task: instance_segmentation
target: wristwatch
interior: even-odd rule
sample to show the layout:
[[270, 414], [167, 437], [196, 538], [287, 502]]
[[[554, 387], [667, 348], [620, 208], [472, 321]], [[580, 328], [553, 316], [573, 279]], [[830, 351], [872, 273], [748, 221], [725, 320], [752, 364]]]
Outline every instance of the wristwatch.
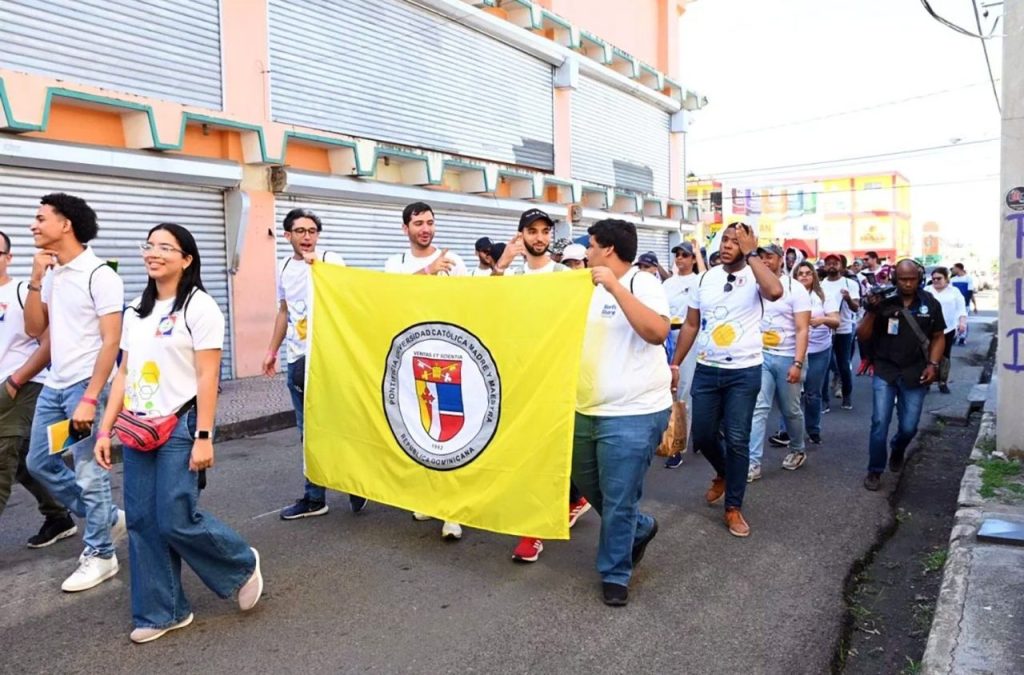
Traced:
[[804, 367], [804, 363], [802, 361], [794, 360], [793, 365], [799, 369], [801, 369]]
[[195, 440], [212, 440], [212, 432], [208, 430], [197, 430], [194, 436]]
[[927, 364], [929, 366], [938, 368], [941, 365], [937, 362], [931, 361], [928, 361]]

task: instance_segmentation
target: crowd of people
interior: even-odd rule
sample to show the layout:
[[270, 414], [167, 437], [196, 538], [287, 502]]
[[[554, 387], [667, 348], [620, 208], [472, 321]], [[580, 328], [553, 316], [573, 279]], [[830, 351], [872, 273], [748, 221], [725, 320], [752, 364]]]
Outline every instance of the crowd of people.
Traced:
[[[852, 409], [853, 353], [859, 344], [862, 374], [873, 373], [873, 414], [865, 488], [877, 491], [884, 468], [898, 471], [917, 428], [924, 394], [933, 381], [947, 392], [948, 360], [954, 339], [966, 331], [966, 302], [945, 268], [935, 268], [924, 292], [924, 269], [911, 259], [886, 267], [874, 253], [851, 265], [839, 254], [825, 255], [816, 269], [799, 250], [759, 244], [754, 230], [741, 222], [727, 225], [710, 255], [694, 240], [673, 246], [670, 270], [661, 265], [655, 252], [639, 253], [635, 225], [611, 218], [591, 225], [583, 242], [553, 240], [556, 222], [540, 208], [526, 210], [508, 243], [477, 240], [475, 267], [436, 243], [437, 225], [431, 205], [417, 201], [403, 208], [401, 226], [410, 246], [382, 262], [387, 273], [450, 276], [528, 275], [586, 269], [595, 287], [588, 312], [578, 383], [567, 516], [570, 527], [591, 508], [602, 518], [596, 564], [606, 605], [625, 606], [633, 570], [658, 532], [658, 521], [640, 509], [644, 478], [674, 410], [693, 450], [708, 459], [714, 473], [705, 497], [709, 505], [724, 503], [724, 525], [737, 538], [751, 533], [742, 511], [747, 484], [761, 478], [764, 442], [789, 448], [781, 467], [794, 472], [807, 462], [807, 444], [825, 443], [822, 421], [833, 396]], [[126, 304], [121, 277], [87, 245], [98, 235], [97, 215], [83, 199], [59, 193], [43, 196], [31, 229], [36, 249], [29, 280], [10, 278], [11, 239], [0, 232], [0, 380], [0, 512], [16, 480], [35, 496], [45, 523], [27, 545], [38, 549], [75, 535], [82, 522], [84, 550], [61, 590], [77, 593], [96, 586], [119, 572], [115, 544], [128, 535], [134, 643], [150, 642], [194, 620], [179, 575], [185, 561], [217, 596], [236, 599], [242, 612], [256, 606], [263, 588], [259, 553], [231, 528], [198, 506], [206, 471], [215, 464], [213, 436], [224, 325], [224, 314], [202, 284], [199, 246], [188, 229], [169, 222], [154, 226], [139, 247], [149, 280], [141, 296]], [[277, 374], [280, 353], [300, 435], [302, 431], [312, 264], [344, 265], [343, 252], [321, 249], [322, 218], [309, 209], [293, 209], [282, 221], [291, 250], [276, 266], [278, 309], [263, 365], [266, 375]], [[303, 496], [280, 511], [281, 519], [293, 521], [328, 513], [326, 489], [306, 479]], [[110, 497], [111, 442], [116, 435], [124, 447], [124, 509]], [[514, 561], [537, 561], [545, 543], [523, 536], [512, 549]], [[66, 422], [74, 471], [51, 440], [60, 424]], [[440, 536], [453, 542], [464, 536], [459, 522], [443, 522]], [[769, 436], [768, 420], [773, 405], [781, 411], [779, 428]], [[352, 512], [367, 508], [365, 497], [349, 495]], [[900, 421], [893, 439], [886, 438], [894, 408]], [[666, 459], [667, 469], [681, 466], [681, 452]]]

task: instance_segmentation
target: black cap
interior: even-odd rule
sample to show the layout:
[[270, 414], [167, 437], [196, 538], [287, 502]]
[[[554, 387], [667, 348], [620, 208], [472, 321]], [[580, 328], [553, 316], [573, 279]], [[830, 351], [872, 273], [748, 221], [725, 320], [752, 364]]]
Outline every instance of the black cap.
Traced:
[[642, 254], [637, 258], [636, 265], [658, 266], [659, 262], [655, 253], [651, 251], [649, 251]]
[[530, 225], [539, 220], [545, 220], [550, 226], [554, 227], [554, 222], [550, 216], [541, 209], [534, 208], [523, 212], [520, 218], [518, 229], [520, 232]]
[[692, 245], [686, 242], [682, 242], [671, 249], [671, 251], [674, 255], [680, 252], [684, 252], [688, 255], [692, 257], [694, 255]]
[[492, 244], [489, 250], [489, 254], [492, 259], [496, 261], [500, 259], [504, 252], [507, 245], [501, 242]]
[[480, 237], [475, 243], [475, 250], [478, 252], [485, 252], [490, 250], [493, 245], [491, 241], [488, 237]]
[[758, 246], [757, 252], [758, 254], [769, 253], [777, 256], [781, 258], [785, 256], [783, 249], [777, 244], [774, 243], [759, 247]]

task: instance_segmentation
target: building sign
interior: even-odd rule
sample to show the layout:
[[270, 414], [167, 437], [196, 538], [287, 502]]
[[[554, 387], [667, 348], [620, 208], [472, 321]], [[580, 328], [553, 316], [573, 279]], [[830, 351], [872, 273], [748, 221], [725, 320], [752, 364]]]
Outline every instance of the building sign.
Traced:
[[869, 217], [856, 217], [854, 224], [853, 249], [858, 251], [877, 250], [888, 250], [896, 248], [894, 238], [892, 217]]

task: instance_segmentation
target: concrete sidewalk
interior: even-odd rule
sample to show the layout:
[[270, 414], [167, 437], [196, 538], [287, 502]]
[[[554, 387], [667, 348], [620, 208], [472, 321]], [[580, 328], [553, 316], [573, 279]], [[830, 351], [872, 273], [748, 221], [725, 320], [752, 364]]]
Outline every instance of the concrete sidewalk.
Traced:
[[261, 376], [238, 379], [223, 382], [218, 404], [215, 435], [218, 441], [226, 441], [288, 428], [296, 425], [294, 412], [283, 373], [273, 378]]
[[1019, 573], [1024, 567], [1024, 547], [978, 541], [977, 532], [985, 518], [997, 518], [1024, 526], [1024, 486], [1019, 475], [1006, 478], [1007, 488], [993, 480], [1000, 467], [1006, 467], [1005, 458], [995, 453], [997, 377], [987, 387], [978, 437], [963, 479], [942, 584], [922, 665], [922, 672], [934, 675], [965, 673], [1024, 673], [1024, 579]]

